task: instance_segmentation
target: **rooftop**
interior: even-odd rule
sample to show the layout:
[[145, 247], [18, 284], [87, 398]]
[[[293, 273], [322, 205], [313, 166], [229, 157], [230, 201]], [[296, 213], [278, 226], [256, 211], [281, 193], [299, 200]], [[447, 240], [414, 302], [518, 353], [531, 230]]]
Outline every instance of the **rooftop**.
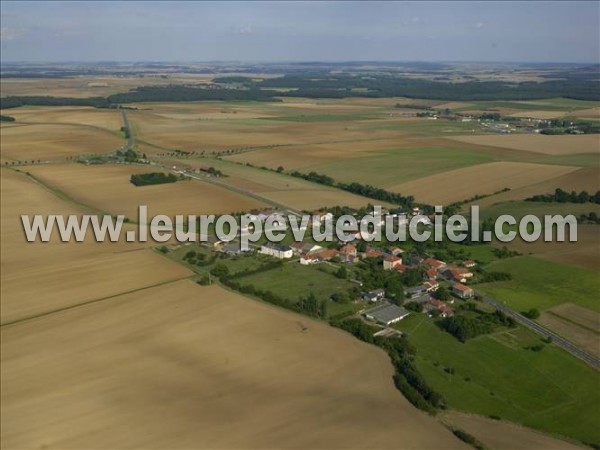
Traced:
[[379, 322], [388, 323], [397, 319], [404, 317], [409, 314], [405, 308], [392, 304], [387, 304], [372, 309], [365, 312], [365, 315], [371, 317]]

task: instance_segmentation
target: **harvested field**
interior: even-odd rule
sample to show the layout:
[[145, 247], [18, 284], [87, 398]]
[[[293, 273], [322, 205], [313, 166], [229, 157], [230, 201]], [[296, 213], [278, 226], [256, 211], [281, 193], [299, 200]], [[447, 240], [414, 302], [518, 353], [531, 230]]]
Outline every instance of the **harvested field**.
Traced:
[[1, 303], [1, 322], [5, 323], [81, 303], [188, 276], [191, 272], [144, 248], [147, 244], [118, 242], [96, 243], [91, 236], [82, 243], [61, 243], [56, 231], [48, 243], [27, 243], [22, 229], [20, 214], [80, 214], [81, 210], [61, 200], [26, 176], [7, 169], [2, 169], [2, 215], [1, 240], [2, 252]]
[[571, 303], [566, 303], [543, 311], [538, 321], [544, 325], [575, 344], [593, 354], [600, 356], [600, 313]]
[[567, 112], [563, 111], [547, 111], [543, 110], [537, 111], [531, 111], [523, 111], [515, 113], [509, 114], [509, 117], [524, 118], [543, 119], [541, 120], [557, 118], [567, 115]]
[[501, 135], [495, 134], [493, 135], [461, 136], [448, 137], [451, 139], [462, 142], [486, 146], [498, 147], [535, 152], [552, 155], [590, 153], [600, 153], [600, 135], [596, 134], [580, 135], [553, 135], [555, 136], [536, 134], [521, 134]]
[[19, 125], [1, 126], [2, 137], [1, 156], [3, 161], [48, 160], [60, 160], [70, 156], [75, 156], [83, 154], [106, 153], [114, 151], [122, 147], [124, 143], [123, 138], [115, 134], [93, 127], [89, 126], [58, 124], [41, 124]]
[[496, 450], [527, 450], [534, 449], [557, 450], [582, 450], [588, 448], [574, 443], [565, 441], [513, 423], [491, 419], [481, 416], [452, 411], [443, 413], [441, 420], [449, 425], [467, 432], [475, 437], [488, 448]]
[[2, 328], [2, 444], [7, 448], [80, 448], [92, 446], [99, 448], [133, 447], [140, 448], [268, 448], [276, 441], [278, 448], [468, 448], [433, 418], [411, 406], [392, 385], [393, 369], [385, 353], [323, 323], [241, 297], [216, 286], [202, 288], [190, 281], [181, 281], [112, 299], [30, 322]]
[[87, 125], [102, 128], [114, 132], [118, 132], [122, 126], [120, 113], [118, 110], [100, 109], [89, 107], [29, 107], [14, 108], [9, 110], [5, 110], [1, 113], [9, 115], [16, 119], [16, 124], [28, 123], [43, 124], [70, 124]]
[[505, 188], [516, 189], [559, 177], [578, 169], [570, 167], [510, 162], [493, 162], [485, 164], [474, 165], [421, 178], [415, 180], [389, 187], [388, 190], [412, 195], [419, 201], [431, 204], [438, 204], [445, 205], [470, 198], [476, 195], [491, 194]]
[[578, 118], [587, 119], [591, 119], [600, 120], [600, 107], [595, 107], [593, 108], [588, 109], [573, 111], [575, 112], [568, 114], [571, 116]]
[[591, 192], [595, 192], [600, 189], [600, 169], [592, 168], [584, 168], [571, 171], [563, 175], [534, 183], [486, 198], [473, 202], [483, 207], [502, 202], [513, 200], [523, 200], [534, 195], [543, 194], [548, 194], [554, 192], [556, 188], [560, 188], [570, 192], [574, 190], [578, 192], [584, 190]]
[[210, 184], [192, 180], [186, 180], [175, 183], [137, 187], [130, 183], [130, 175], [155, 171], [157, 168], [149, 167], [114, 165], [85, 166], [78, 164], [68, 165], [36, 166], [27, 169], [35, 176], [45, 183], [67, 194], [76, 200], [112, 214], [123, 214], [135, 220], [139, 205], [147, 205], [149, 217], [156, 214], [165, 214], [171, 216], [178, 214], [222, 214], [265, 206], [258, 201]]
[[[209, 159], [185, 159], [181, 163], [193, 165], [200, 164], [213, 166], [224, 172], [228, 177], [221, 178], [219, 182], [259, 195], [273, 201], [298, 209], [313, 210], [325, 206], [334, 206], [345, 205], [358, 208], [366, 205], [373, 200], [336, 189], [310, 182], [301, 179], [264, 170], [232, 163], [226, 161]], [[386, 203], [381, 204], [385, 206], [391, 206]]]

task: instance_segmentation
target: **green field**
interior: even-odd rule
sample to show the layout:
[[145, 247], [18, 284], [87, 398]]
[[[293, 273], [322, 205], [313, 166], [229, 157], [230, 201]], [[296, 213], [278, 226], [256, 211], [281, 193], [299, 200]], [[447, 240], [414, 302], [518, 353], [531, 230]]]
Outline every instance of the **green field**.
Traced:
[[[597, 426], [600, 420], [600, 379], [594, 370], [565, 352], [551, 345], [546, 345], [542, 351], [536, 352], [524, 348], [541, 342], [538, 336], [522, 327], [475, 338], [463, 344], [450, 335], [442, 331], [425, 314], [413, 314], [395, 326], [408, 334], [410, 340], [417, 348], [417, 367], [434, 389], [444, 395], [449, 405], [455, 409], [485, 415], [493, 415], [534, 428], [592, 443], [600, 443], [600, 430]], [[452, 376], [443, 370], [451, 367], [455, 371]]]
[[520, 256], [490, 263], [486, 268], [491, 271], [506, 272], [512, 274], [512, 280], [478, 285], [479, 289], [516, 310], [523, 311], [532, 308], [543, 310], [564, 303], [573, 303], [600, 312], [600, 303], [597, 296], [600, 291], [600, 278], [595, 271], [543, 260], [529, 256]]
[[586, 109], [598, 106], [598, 102], [590, 101], [578, 100], [563, 98], [553, 98], [555, 99], [531, 100], [522, 102], [508, 101], [486, 101], [476, 102], [475, 105], [458, 109], [458, 111], [481, 110], [489, 110], [499, 108], [503, 108], [523, 110], [541, 110], [564, 111], [570, 111], [578, 109]]
[[[305, 266], [301, 265], [296, 261], [288, 261], [281, 267], [246, 277], [242, 277], [237, 280], [242, 284], [251, 284], [260, 289], [265, 290], [269, 290], [278, 295], [293, 301], [305, 296], [312, 292], [318, 299], [327, 299], [335, 292], [346, 292], [355, 286], [346, 280], [336, 278], [331, 272], [335, 270], [335, 268], [320, 264], [313, 266]], [[323, 268], [329, 272], [323, 272]]]
[[302, 172], [313, 171], [331, 176], [337, 181], [348, 182], [357, 182], [381, 187], [385, 187], [437, 173], [472, 165], [495, 161], [494, 157], [477, 152], [444, 147], [414, 147], [416, 148], [393, 149], [382, 151], [376, 151], [364, 152], [365, 157], [347, 159], [319, 165], [303, 167]]

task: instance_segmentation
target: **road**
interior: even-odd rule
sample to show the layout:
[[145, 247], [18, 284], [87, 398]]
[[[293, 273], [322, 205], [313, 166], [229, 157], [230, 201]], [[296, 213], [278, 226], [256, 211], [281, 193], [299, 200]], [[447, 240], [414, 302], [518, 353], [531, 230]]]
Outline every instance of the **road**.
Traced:
[[135, 145], [135, 141], [132, 130], [131, 130], [126, 113], [125, 109], [120, 109], [121, 116], [123, 125], [122, 125], [125, 130], [127, 130], [127, 147], [133, 149]]
[[166, 166], [161, 166], [165, 169], [173, 171], [186, 177], [205, 182], [210, 183], [239, 194], [262, 202], [285, 212], [290, 213], [298, 217], [302, 216], [302, 212], [298, 210], [272, 200], [254, 193], [220, 181], [216, 177], [200, 176], [175, 170]]
[[484, 294], [478, 293], [475, 294], [480, 295], [484, 303], [494, 306], [498, 310], [513, 318], [519, 323], [525, 326], [546, 338], [551, 338], [554, 344], [555, 344], [571, 354], [589, 364], [598, 370], [600, 370], [600, 358], [597, 357], [581, 349], [572, 343], [558, 335], [540, 325], [536, 322], [527, 318], [509, 307]]

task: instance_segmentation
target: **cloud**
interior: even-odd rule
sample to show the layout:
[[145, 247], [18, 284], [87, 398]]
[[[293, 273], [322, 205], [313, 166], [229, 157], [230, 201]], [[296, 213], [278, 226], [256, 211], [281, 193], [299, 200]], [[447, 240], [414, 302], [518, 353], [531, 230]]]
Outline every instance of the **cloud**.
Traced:
[[0, 31], [0, 40], [5, 41], [11, 41], [16, 39], [20, 37], [26, 33], [26, 30], [22, 29], [10, 28], [2, 28]]
[[251, 25], [244, 27], [239, 30], [239, 33], [242, 34], [249, 34], [253, 33], [253, 29]]

